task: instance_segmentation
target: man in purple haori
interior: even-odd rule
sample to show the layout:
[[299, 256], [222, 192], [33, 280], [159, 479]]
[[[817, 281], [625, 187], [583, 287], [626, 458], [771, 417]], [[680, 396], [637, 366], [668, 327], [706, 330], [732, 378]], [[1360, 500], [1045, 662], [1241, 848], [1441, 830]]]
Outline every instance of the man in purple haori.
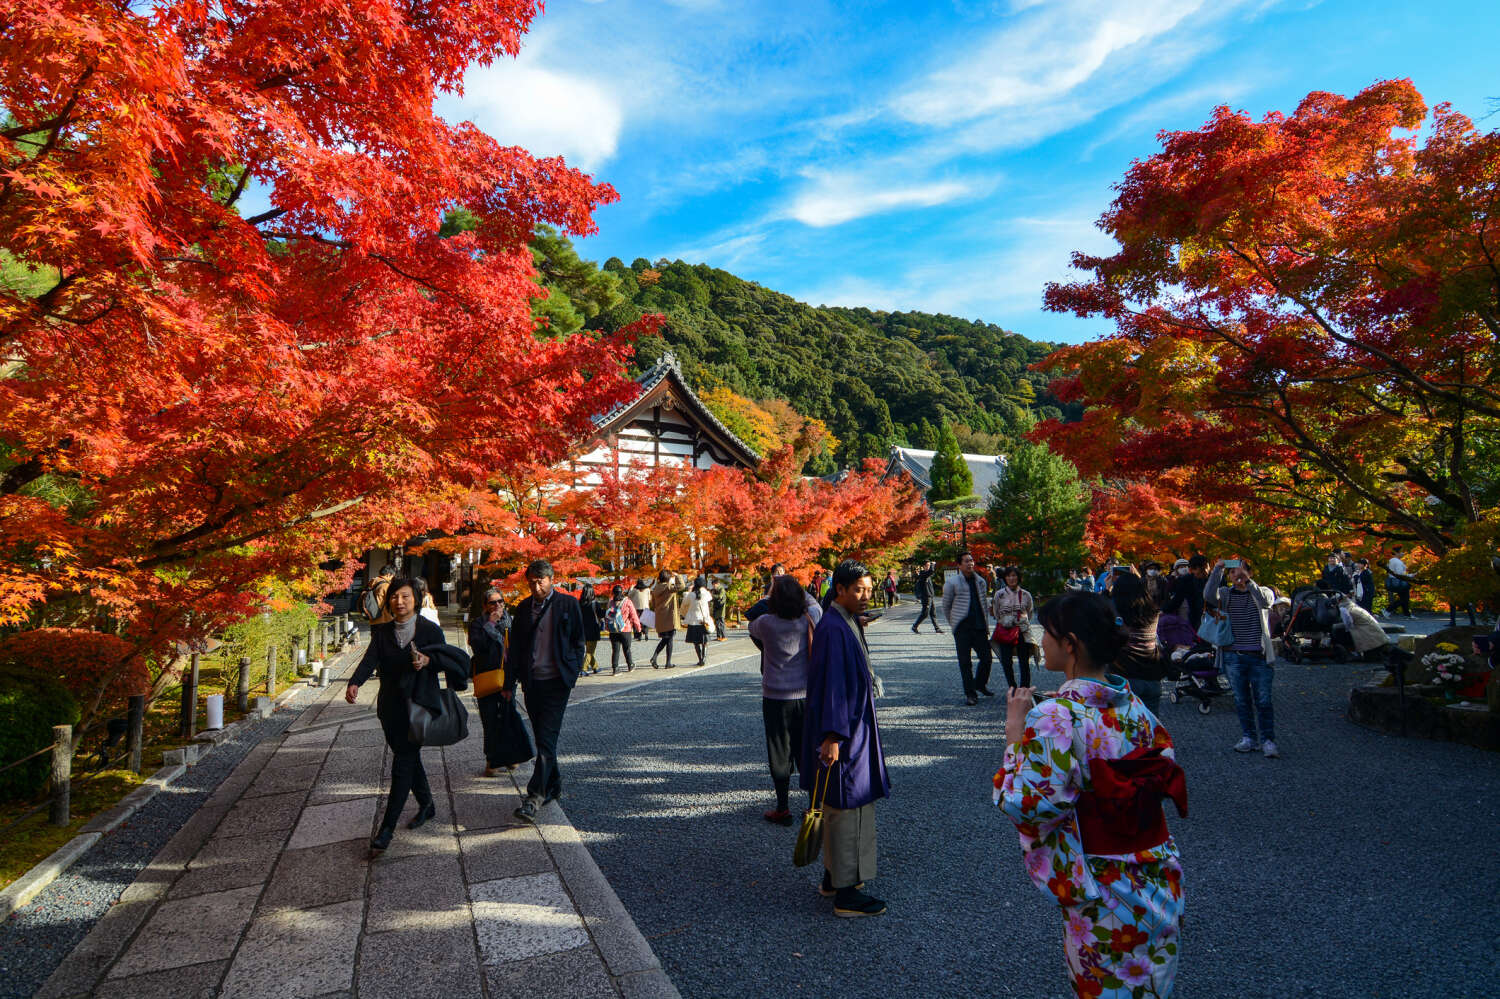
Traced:
[[834, 913], [842, 918], [883, 914], [886, 903], [863, 892], [864, 882], [876, 876], [875, 801], [889, 795], [890, 787], [875, 714], [875, 678], [871, 670], [861, 616], [867, 609], [873, 593], [873, 579], [863, 564], [847, 559], [837, 566], [832, 577], [833, 600], [815, 629], [809, 656], [809, 671], [800, 773], [802, 787], [812, 793], [815, 782], [825, 785], [823, 831], [824, 874], [819, 893], [834, 897]]

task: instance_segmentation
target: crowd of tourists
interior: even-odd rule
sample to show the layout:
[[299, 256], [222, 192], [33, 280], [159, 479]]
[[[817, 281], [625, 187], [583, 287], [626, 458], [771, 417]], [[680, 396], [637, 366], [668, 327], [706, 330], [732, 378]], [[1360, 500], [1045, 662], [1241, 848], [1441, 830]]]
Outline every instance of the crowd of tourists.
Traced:
[[[1007, 684], [1004, 762], [994, 777], [993, 800], [1017, 826], [1027, 875], [1063, 909], [1065, 961], [1079, 995], [1171, 994], [1182, 900], [1181, 867], [1162, 804], [1169, 799], [1185, 814], [1185, 779], [1158, 711], [1174, 650], [1212, 643], [1234, 696], [1242, 735], [1234, 750], [1278, 757], [1272, 696], [1281, 595], [1256, 581], [1250, 559], [1203, 557], [1070, 570], [1061, 595], [1038, 605], [1019, 565], [980, 567], [966, 552], [943, 578], [929, 561], [910, 580], [918, 608], [912, 631], [930, 620], [934, 633], [951, 632], [966, 705], [989, 696], [993, 660], [998, 657]], [[724, 640], [725, 588], [721, 579], [659, 572], [655, 581], [613, 586], [602, 600], [591, 584], [566, 591], [540, 559], [524, 572], [529, 595], [511, 610], [499, 589], [489, 589], [468, 633], [472, 662], [445, 641], [419, 581], [381, 576], [380, 609], [369, 648], [346, 691], [350, 703], [373, 674], [382, 680], [376, 709], [393, 756], [389, 798], [372, 851], [388, 847], [409, 794], [418, 800], [413, 828], [433, 818], [435, 807], [411, 724], [412, 704], [427, 704], [439, 671], [459, 690], [472, 675], [484, 733], [485, 777], [536, 761], [516, 818], [529, 822], [563, 792], [557, 747], [570, 694], [579, 678], [601, 671], [596, 646], [608, 635], [612, 673], [634, 669], [633, 644], [656, 632], [651, 666], [669, 670], [679, 629], [702, 665], [709, 640]], [[876, 710], [882, 686], [871, 661], [864, 627], [901, 599], [894, 571], [877, 580], [862, 564], [848, 560], [804, 584], [773, 565], [761, 597], [745, 611], [748, 634], [760, 651], [762, 719], [774, 801], [764, 820], [791, 826], [793, 774], [821, 819], [822, 893], [840, 918], [880, 915], [887, 905], [866, 890], [876, 876], [875, 803], [890, 793]], [[1370, 613], [1375, 583], [1367, 561], [1332, 552], [1317, 585]], [[1399, 552], [1386, 565], [1387, 613], [1407, 610], [1412, 581]], [[1065, 678], [1053, 696], [1037, 701], [1031, 669], [1042, 664]], [[524, 688], [529, 735], [513, 700], [516, 686]]]

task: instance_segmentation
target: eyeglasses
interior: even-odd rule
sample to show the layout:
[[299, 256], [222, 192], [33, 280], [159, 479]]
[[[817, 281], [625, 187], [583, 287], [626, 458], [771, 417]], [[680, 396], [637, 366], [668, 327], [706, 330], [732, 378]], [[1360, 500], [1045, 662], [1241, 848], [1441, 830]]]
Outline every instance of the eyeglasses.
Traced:
[[503, 602], [499, 600], [485, 600], [485, 606], [500, 606]]

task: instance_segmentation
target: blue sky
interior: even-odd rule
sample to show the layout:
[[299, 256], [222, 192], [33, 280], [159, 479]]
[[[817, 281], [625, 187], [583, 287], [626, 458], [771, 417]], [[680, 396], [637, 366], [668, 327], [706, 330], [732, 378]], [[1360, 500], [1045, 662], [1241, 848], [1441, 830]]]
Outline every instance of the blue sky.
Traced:
[[1110, 242], [1092, 226], [1131, 160], [1154, 152], [1158, 130], [1198, 127], [1218, 103], [1251, 112], [1289, 111], [1313, 89], [1351, 94], [1380, 78], [1411, 77], [1431, 104], [1446, 100], [1478, 120], [1494, 111], [1500, 90], [1492, 40], [1500, 33], [1500, 2], [1440, 0], [1216, 0], [1030, 0], [911, 3], [759, 3], [752, 0], [551, 0], [517, 60], [470, 70], [464, 96], [440, 102], [445, 117], [471, 119], [500, 141], [567, 158], [619, 189], [621, 201], [598, 212], [600, 232], [579, 247], [591, 259], [678, 258], [718, 266], [808, 302], [943, 312], [993, 322], [1034, 338], [1080, 342], [1105, 330], [1099, 322], [1049, 314], [1040, 307], [1044, 282], [1067, 277], [1069, 252], [1108, 250]]

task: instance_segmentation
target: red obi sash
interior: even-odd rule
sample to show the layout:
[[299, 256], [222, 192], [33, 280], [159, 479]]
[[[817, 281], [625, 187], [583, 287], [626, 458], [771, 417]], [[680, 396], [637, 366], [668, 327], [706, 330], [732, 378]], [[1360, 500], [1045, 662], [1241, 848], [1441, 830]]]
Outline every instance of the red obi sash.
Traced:
[[1092, 789], [1080, 795], [1076, 805], [1077, 821], [1085, 852], [1092, 855], [1122, 855], [1149, 850], [1167, 841], [1169, 834], [1161, 799], [1171, 798], [1181, 816], [1187, 815], [1186, 775], [1175, 761], [1164, 756], [1161, 746], [1148, 749], [1138, 748], [1119, 759], [1093, 759], [1089, 761]]

